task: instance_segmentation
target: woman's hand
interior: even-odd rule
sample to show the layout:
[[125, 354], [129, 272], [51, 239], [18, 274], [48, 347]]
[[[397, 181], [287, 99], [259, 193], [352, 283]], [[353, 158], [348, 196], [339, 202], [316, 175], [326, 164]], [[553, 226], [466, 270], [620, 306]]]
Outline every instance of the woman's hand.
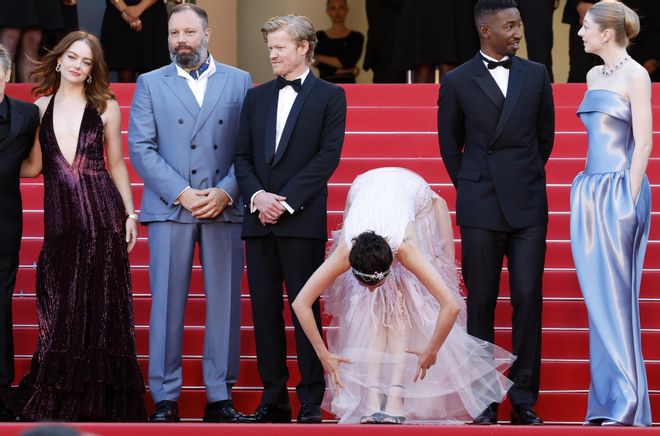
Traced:
[[436, 363], [436, 359], [437, 353], [429, 351], [428, 349], [422, 352], [410, 350], [406, 350], [406, 353], [413, 354], [417, 356], [418, 360], [417, 366], [414, 377], [413, 382], [417, 382], [418, 379], [422, 380], [425, 378], [427, 370]]
[[330, 375], [333, 385], [335, 392], [339, 392], [344, 387], [340, 375], [340, 370], [339, 365], [342, 363], [350, 364], [353, 363], [351, 359], [345, 358], [329, 352], [326, 356], [320, 359], [326, 373]]
[[137, 220], [129, 216], [126, 220], [126, 235], [127, 251], [130, 253], [134, 247], [137, 241], [138, 234], [137, 225]]

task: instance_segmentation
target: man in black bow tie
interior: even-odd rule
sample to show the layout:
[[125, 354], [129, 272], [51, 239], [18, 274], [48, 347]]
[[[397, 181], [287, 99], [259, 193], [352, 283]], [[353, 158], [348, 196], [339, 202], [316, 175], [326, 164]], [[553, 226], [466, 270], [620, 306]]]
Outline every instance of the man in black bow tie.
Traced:
[[12, 322], [12, 298], [19, 262], [19, 252], [22, 229], [22, 207], [19, 176], [22, 163], [33, 147], [35, 130], [39, 120], [39, 111], [34, 104], [11, 99], [4, 95], [5, 87], [11, 76], [11, 58], [7, 50], [0, 44], [0, 421], [12, 420], [13, 416], [2, 405], [4, 398], [9, 391], [14, 378], [14, 356]]
[[[439, 100], [438, 131], [443, 162], [457, 190], [456, 209], [462, 242], [462, 271], [467, 290], [468, 333], [487, 341], [494, 342], [494, 314], [498, 296], [503, 259], [507, 258], [511, 300], [513, 306], [512, 333], [513, 352], [517, 357], [509, 373], [514, 385], [508, 393], [513, 407], [511, 418], [512, 424], [542, 424], [533, 407], [537, 401], [540, 377], [542, 282], [546, 245], [545, 241], [548, 217], [545, 166], [553, 147], [554, 131], [554, 113], [552, 92], [548, 72], [543, 65], [516, 57], [522, 35], [522, 22], [514, 0], [480, 0], [475, 7], [475, 19], [480, 39], [481, 51], [470, 60], [443, 76]], [[478, 424], [497, 424], [497, 403], [493, 404], [473, 421]]]
[[[289, 15], [270, 19], [261, 30], [268, 49], [271, 63], [276, 79], [248, 91], [241, 116], [235, 163], [236, 175], [246, 203], [242, 234], [246, 247], [246, 258], [255, 332], [258, 366], [264, 389], [259, 408], [246, 419], [252, 422], [290, 422], [291, 410], [287, 388], [288, 375], [285, 326], [283, 318], [283, 281], [286, 285], [288, 304], [292, 303], [305, 282], [324, 260], [327, 231], [327, 183], [339, 162], [345, 129], [346, 101], [343, 89], [315, 77], [308, 67], [313, 58], [316, 37], [313, 25], [306, 17]], [[323, 368], [296, 317], [292, 314], [301, 380], [295, 389], [302, 405], [297, 418], [298, 422], [310, 423], [322, 421], [320, 407], [325, 388]], [[321, 328], [320, 308], [317, 300], [313, 308], [319, 329]]]

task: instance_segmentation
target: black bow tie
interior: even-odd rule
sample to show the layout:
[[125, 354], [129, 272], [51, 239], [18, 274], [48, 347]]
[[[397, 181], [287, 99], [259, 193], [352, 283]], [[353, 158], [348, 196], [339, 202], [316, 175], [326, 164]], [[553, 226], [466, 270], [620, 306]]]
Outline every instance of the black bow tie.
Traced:
[[499, 62], [490, 60], [482, 56], [482, 60], [487, 63], [488, 70], [489, 69], [493, 69], [499, 67], [503, 67], [507, 69], [510, 69], [512, 65], [512, 59], [508, 58], [504, 60]]
[[299, 92], [302, 86], [302, 83], [300, 78], [293, 80], [287, 80], [283, 77], [278, 75], [277, 80], [277, 84], [279, 89], [281, 89], [287, 86], [291, 86], [295, 92]]

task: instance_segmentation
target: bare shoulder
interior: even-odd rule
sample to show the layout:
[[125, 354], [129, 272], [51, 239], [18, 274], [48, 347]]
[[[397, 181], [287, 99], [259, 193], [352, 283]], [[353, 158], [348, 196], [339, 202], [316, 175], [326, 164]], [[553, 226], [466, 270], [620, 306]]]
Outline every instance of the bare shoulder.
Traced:
[[586, 82], [589, 88], [590, 84], [599, 76], [602, 66], [593, 66], [588, 72], [586, 76]]
[[106, 106], [104, 111], [101, 115], [101, 118], [105, 121], [119, 120], [121, 116], [120, 107], [118, 102], [114, 99], [110, 99], [106, 101]]
[[42, 117], [49, 104], [54, 95], [48, 95], [46, 96], [42, 96], [35, 100], [34, 104], [39, 108], [40, 114]]

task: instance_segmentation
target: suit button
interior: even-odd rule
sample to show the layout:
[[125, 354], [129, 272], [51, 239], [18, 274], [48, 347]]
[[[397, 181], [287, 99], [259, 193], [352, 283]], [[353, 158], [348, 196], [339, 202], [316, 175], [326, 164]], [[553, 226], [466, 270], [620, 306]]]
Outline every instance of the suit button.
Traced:
[[215, 171], [216, 174], [219, 174], [220, 172], [219, 168], [218, 170], [217, 168]]
[[178, 119], [178, 123], [181, 124], [185, 123], [184, 122], [184, 120], [182, 119]]
[[223, 124], [223, 119], [219, 119], [218, 123], [221, 124]]
[[194, 168], [191, 172], [194, 176], [197, 172]]
[[198, 147], [194, 144], [192, 144], [191, 146], [191, 150], [192, 148], [193, 150], [197, 148]]
[[490, 148], [488, 151], [487, 149], [487, 154], [490, 155], [494, 154], [493, 153], [493, 152]]
[[218, 148], [218, 146], [217, 145], [213, 145], [213, 148], [217, 150]]

